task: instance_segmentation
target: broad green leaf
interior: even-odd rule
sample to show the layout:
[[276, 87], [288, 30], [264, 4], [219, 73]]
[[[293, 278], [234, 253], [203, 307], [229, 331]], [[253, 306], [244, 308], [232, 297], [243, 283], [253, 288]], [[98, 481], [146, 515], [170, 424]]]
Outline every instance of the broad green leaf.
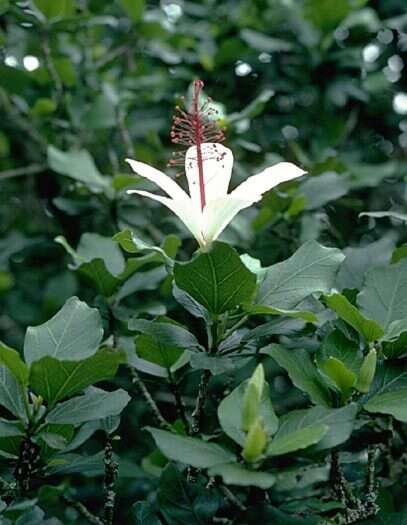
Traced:
[[26, 415], [22, 389], [21, 385], [12, 373], [8, 367], [4, 365], [0, 365], [0, 405], [9, 410], [14, 415], [21, 419], [25, 419]]
[[237, 253], [231, 246], [218, 241], [213, 243], [208, 252], [200, 252], [188, 263], [174, 263], [174, 277], [176, 285], [186, 292], [213, 314], [217, 315], [232, 309], [244, 303], [251, 302], [256, 286], [256, 276], [249, 271], [241, 261]]
[[164, 470], [160, 478], [159, 488], [157, 496], [157, 502], [160, 512], [163, 516], [167, 525], [205, 525], [213, 522], [212, 518], [217, 512], [222, 502], [221, 502], [216, 490], [210, 489], [204, 485], [198, 480], [193, 484], [187, 481], [185, 472], [181, 473], [174, 464], [169, 464]]
[[[405, 360], [399, 360], [396, 362], [385, 362], [380, 364], [377, 369], [374, 380], [370, 387], [368, 395], [364, 397], [364, 407], [369, 406], [368, 411], [375, 412], [381, 412], [381, 407], [385, 410], [389, 411], [385, 413], [391, 413], [395, 410], [401, 410], [399, 413], [402, 418], [403, 414], [403, 406], [395, 407], [395, 404], [400, 403], [400, 398], [403, 398], [404, 394], [407, 390], [407, 373]], [[397, 394], [400, 390], [403, 394]]]
[[161, 522], [157, 516], [156, 510], [154, 508], [152, 504], [146, 501], [139, 501], [133, 505], [131, 513], [133, 518], [132, 523], [135, 525], [161, 525]]
[[290, 310], [294, 309], [299, 303], [312, 294], [319, 293], [329, 293], [334, 283], [335, 277], [341, 263], [344, 259], [344, 255], [336, 248], [326, 248], [313, 241], [308, 241], [287, 260], [269, 267], [263, 275], [255, 302], [256, 304], [270, 306], [276, 308]]
[[246, 486], [255, 486], [265, 490], [271, 487], [276, 482], [276, 477], [271, 473], [252, 470], [247, 469], [238, 464], [229, 463], [227, 464], [215, 465], [208, 470], [208, 476], [220, 476], [226, 485]]
[[47, 474], [54, 475], [64, 476], [67, 474], [79, 474], [90, 478], [94, 478], [97, 476], [102, 476], [104, 472], [104, 452], [102, 451], [96, 454], [83, 456], [78, 454], [62, 454], [57, 456], [53, 461], [49, 462], [47, 469]]
[[271, 53], [278, 52], [286, 52], [292, 50], [294, 46], [291, 42], [270, 36], [266, 34], [262, 33], [246, 28], [240, 32], [241, 38], [252, 48], [258, 51]]
[[136, 237], [136, 236], [130, 229], [126, 229], [114, 235], [112, 239], [117, 242], [118, 242], [122, 249], [127, 252], [133, 254], [143, 253], [145, 252], [151, 257], [150, 262], [162, 262], [170, 267], [174, 264], [172, 258], [175, 257], [177, 250], [180, 245], [179, 239], [174, 235], [169, 235], [165, 238], [161, 247], [151, 245]]
[[309, 20], [320, 29], [327, 32], [332, 31], [345, 19], [347, 15], [351, 13], [353, 9], [361, 8], [366, 4], [368, 0], [305, 0], [303, 8], [304, 17]]
[[349, 247], [342, 250], [346, 257], [338, 272], [336, 283], [336, 287], [340, 290], [347, 289], [362, 289], [364, 277], [367, 271], [372, 267], [384, 266], [389, 263], [392, 256], [392, 252], [396, 242], [396, 237], [392, 232], [377, 241], [369, 244], [356, 247]]
[[407, 387], [377, 395], [370, 399], [364, 406], [365, 410], [372, 413], [390, 414], [391, 415], [400, 421], [407, 423]]
[[232, 462], [236, 459], [234, 454], [213, 443], [207, 442], [197, 438], [189, 437], [150, 427], [145, 427], [151, 434], [157, 446], [167, 458], [176, 461], [198, 468], [209, 468], [215, 465], [225, 463]]
[[356, 403], [351, 403], [343, 407], [337, 408], [312, 407], [308, 409], [296, 410], [291, 411], [280, 419], [280, 428], [278, 433], [275, 438], [277, 438], [279, 433], [281, 435], [289, 434], [295, 431], [299, 431], [303, 428], [313, 426], [317, 424], [324, 424], [328, 426], [328, 431], [324, 436], [312, 449], [312, 451], [329, 449], [342, 444], [348, 440], [352, 433], [356, 416], [357, 415], [358, 407]]
[[355, 386], [357, 378], [356, 374], [347, 368], [343, 362], [338, 359], [334, 357], [329, 357], [328, 359], [318, 363], [319, 368], [331, 379], [336, 386], [342, 393], [345, 398], [350, 394], [352, 388]]
[[33, 363], [30, 372], [30, 385], [35, 393], [41, 395], [48, 405], [53, 405], [57, 402], [63, 399], [71, 396], [100, 381], [102, 381], [112, 378], [116, 373], [119, 365], [125, 361], [123, 353], [113, 351], [106, 349], [102, 349], [89, 358], [78, 361], [65, 361], [57, 360], [51, 357], [45, 357]]
[[[218, 418], [223, 431], [233, 440], [240, 445], [244, 446], [246, 435], [242, 428], [242, 415], [243, 401], [248, 382], [249, 381], [245, 381], [232, 391], [227, 397], [223, 399], [218, 408]], [[277, 431], [278, 425], [278, 420], [273, 408], [270, 397], [269, 386], [265, 384], [260, 403], [259, 416], [263, 418], [264, 429], [268, 435], [272, 435]]]
[[341, 174], [329, 171], [330, 172], [325, 172], [320, 175], [308, 178], [300, 184], [299, 191], [305, 198], [305, 210], [314, 210], [320, 208], [331, 201], [336, 200], [348, 193], [350, 186], [348, 178]]
[[133, 22], [138, 22], [141, 20], [145, 5], [145, 0], [119, 0], [119, 2], [126, 11]]
[[119, 414], [126, 406], [131, 399], [125, 390], [119, 389], [112, 392], [108, 392], [94, 388], [83, 395], [76, 397], [64, 402], [57, 404], [55, 408], [51, 410], [47, 416], [47, 422], [52, 423], [59, 423], [77, 425], [88, 421], [105, 418]]
[[358, 343], [349, 339], [339, 330], [335, 330], [324, 338], [321, 346], [316, 355], [317, 361], [317, 365], [330, 357], [333, 357], [341, 361], [347, 368], [355, 374], [358, 375], [363, 361], [363, 354], [359, 347]]
[[104, 94], [99, 94], [92, 102], [88, 112], [84, 116], [84, 127], [94, 130], [97, 129], [102, 129], [114, 127], [117, 125], [116, 109], [112, 101], [112, 99]]
[[132, 330], [138, 331], [153, 338], [157, 342], [172, 347], [176, 347], [182, 349], [187, 349], [191, 350], [195, 348], [198, 349], [202, 348], [194, 335], [185, 328], [177, 324], [170, 322], [151, 321], [140, 319], [131, 319], [128, 324], [129, 329]]
[[75, 12], [75, 0], [60, 0], [56, 1], [52, 0], [33, 0], [35, 5], [44, 15], [47, 19], [51, 19], [69, 17], [73, 16]]
[[300, 429], [287, 432], [286, 433], [283, 426], [281, 426], [279, 431], [271, 442], [267, 450], [267, 454], [271, 456], [277, 456], [282, 455], [306, 448], [319, 442], [327, 434], [329, 427], [324, 424], [316, 424], [311, 426], [307, 426]]
[[309, 322], [317, 322], [317, 316], [313, 312], [302, 310], [290, 310], [278, 308], [270, 306], [262, 305], [245, 305], [244, 310], [252, 315], [273, 315], [284, 316], [303, 320]]
[[[407, 330], [407, 325], [403, 322], [407, 317], [407, 303], [405, 299], [407, 292], [407, 260], [402, 260], [398, 263], [382, 268], [373, 268], [367, 273], [364, 288], [359, 294], [357, 300], [359, 306], [362, 312], [367, 318], [372, 319], [378, 323], [384, 328], [385, 332], [382, 340], [393, 340], [403, 332]], [[396, 325], [391, 324], [396, 321], [401, 321]]]
[[153, 363], [168, 370], [177, 362], [182, 355], [184, 351], [177, 346], [163, 344], [164, 338], [160, 340], [148, 335], [143, 334], [138, 336], [137, 336], [135, 340], [137, 357]]
[[274, 358], [280, 366], [286, 370], [291, 380], [296, 387], [307, 393], [315, 404], [330, 407], [330, 395], [328, 387], [312, 361], [310, 354], [304, 350], [288, 350], [281, 346], [272, 345], [269, 352], [266, 353]]
[[0, 363], [6, 366], [18, 381], [23, 385], [27, 385], [28, 381], [28, 369], [26, 365], [21, 358], [19, 352], [9, 347], [4, 343], [0, 342]]
[[22, 427], [20, 422], [16, 421], [11, 421], [1, 418], [0, 419], [0, 438], [16, 436], [23, 436], [24, 434]]
[[109, 185], [109, 180], [101, 175], [96, 166], [93, 159], [87, 150], [83, 150], [64, 152], [51, 145], [47, 149], [48, 157], [48, 162], [51, 169], [58, 173], [69, 177], [77, 181], [82, 183], [94, 192], [100, 192], [106, 190]]
[[54, 240], [63, 246], [73, 259], [73, 263], [70, 268], [78, 271], [90, 281], [102, 295], [110, 297], [121, 282], [120, 278], [126, 268], [125, 259], [118, 245], [111, 238], [92, 233], [86, 233], [81, 236], [79, 244], [76, 251], [69, 245], [65, 238], [60, 236]]
[[76, 297], [69, 298], [58, 313], [44, 324], [34, 327], [28, 327], [24, 343], [24, 353], [25, 359], [28, 364], [39, 360], [43, 357], [48, 356], [64, 361], [72, 361], [84, 359], [96, 353], [103, 335], [102, 323], [98, 310], [89, 307]]
[[353, 305], [349, 301], [345, 296], [337, 293], [325, 296], [325, 301], [329, 308], [335, 311], [339, 317], [349, 324], [365, 338], [368, 343], [379, 339], [383, 336], [384, 332], [381, 326], [375, 321], [364, 317], [358, 309]]

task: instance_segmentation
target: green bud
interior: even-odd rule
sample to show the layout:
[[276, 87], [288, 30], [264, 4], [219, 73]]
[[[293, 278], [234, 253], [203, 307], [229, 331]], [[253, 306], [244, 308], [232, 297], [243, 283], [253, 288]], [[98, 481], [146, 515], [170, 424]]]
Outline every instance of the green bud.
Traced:
[[244, 447], [242, 453], [243, 458], [249, 463], [253, 463], [259, 460], [261, 456], [267, 445], [267, 436], [264, 430], [263, 425], [262, 418], [259, 417], [250, 428], [245, 441]]
[[377, 357], [376, 350], [372, 349], [364, 359], [360, 369], [359, 376], [357, 381], [356, 388], [359, 392], [364, 393], [368, 393], [375, 374], [376, 369]]
[[242, 429], [247, 432], [253, 425], [259, 414], [261, 398], [263, 393], [264, 385], [264, 370], [262, 365], [260, 363], [256, 369], [248, 382], [243, 399], [242, 414], [241, 420], [242, 422]]
[[349, 394], [350, 390], [354, 387], [357, 378], [355, 373], [348, 369], [343, 362], [338, 359], [333, 357], [329, 357], [329, 358], [319, 365], [322, 371], [334, 382], [337, 387], [345, 396]]

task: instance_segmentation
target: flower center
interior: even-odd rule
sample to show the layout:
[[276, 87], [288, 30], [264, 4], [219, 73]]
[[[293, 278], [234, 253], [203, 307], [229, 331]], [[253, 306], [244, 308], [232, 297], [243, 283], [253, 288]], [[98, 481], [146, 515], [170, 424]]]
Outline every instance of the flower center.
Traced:
[[[202, 80], [194, 80], [193, 87], [192, 102], [189, 110], [185, 111], [177, 106], [170, 135], [173, 143], [182, 145], [187, 147], [196, 146], [198, 176], [201, 210], [203, 210], [206, 204], [204, 166], [204, 159], [202, 147], [202, 143], [213, 142], [222, 142], [224, 139], [224, 132], [218, 128], [213, 118], [215, 111], [210, 105], [211, 100], [208, 98], [206, 102], [201, 105], [200, 98], [204, 84]], [[176, 154], [169, 164], [174, 165], [183, 163], [185, 153]]]

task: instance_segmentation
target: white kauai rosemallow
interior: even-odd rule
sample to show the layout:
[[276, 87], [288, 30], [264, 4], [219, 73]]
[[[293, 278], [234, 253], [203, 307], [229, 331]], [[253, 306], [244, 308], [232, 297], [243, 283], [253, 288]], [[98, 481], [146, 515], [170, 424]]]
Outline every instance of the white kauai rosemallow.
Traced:
[[[287, 162], [281, 162], [264, 170], [257, 174], [251, 176], [230, 193], [228, 191], [233, 165], [233, 155], [231, 150], [218, 143], [202, 143], [200, 159], [198, 158], [196, 145], [187, 150], [185, 160], [185, 169], [189, 190], [189, 195], [171, 178], [164, 173], [144, 163], [130, 159], [126, 159], [134, 172], [159, 186], [168, 196], [162, 196], [142, 190], [127, 190], [129, 194], [135, 193], [155, 200], [165, 205], [178, 216], [196, 239], [201, 247], [207, 247], [218, 237], [239, 211], [250, 206], [261, 199], [264, 193], [281, 183], [295, 179], [307, 173], [294, 164]], [[200, 179], [199, 164], [203, 173], [203, 189]]]

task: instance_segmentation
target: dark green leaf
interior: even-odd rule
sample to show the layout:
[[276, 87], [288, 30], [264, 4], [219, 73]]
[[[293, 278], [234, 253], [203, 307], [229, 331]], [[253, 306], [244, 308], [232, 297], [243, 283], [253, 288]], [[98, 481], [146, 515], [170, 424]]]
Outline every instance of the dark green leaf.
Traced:
[[186, 292], [213, 314], [217, 315], [234, 308], [245, 302], [250, 302], [253, 296], [256, 284], [256, 277], [245, 266], [234, 249], [225, 243], [215, 242], [208, 252], [199, 253], [189, 263], [175, 263], [174, 268], [174, 276], [176, 285]]

